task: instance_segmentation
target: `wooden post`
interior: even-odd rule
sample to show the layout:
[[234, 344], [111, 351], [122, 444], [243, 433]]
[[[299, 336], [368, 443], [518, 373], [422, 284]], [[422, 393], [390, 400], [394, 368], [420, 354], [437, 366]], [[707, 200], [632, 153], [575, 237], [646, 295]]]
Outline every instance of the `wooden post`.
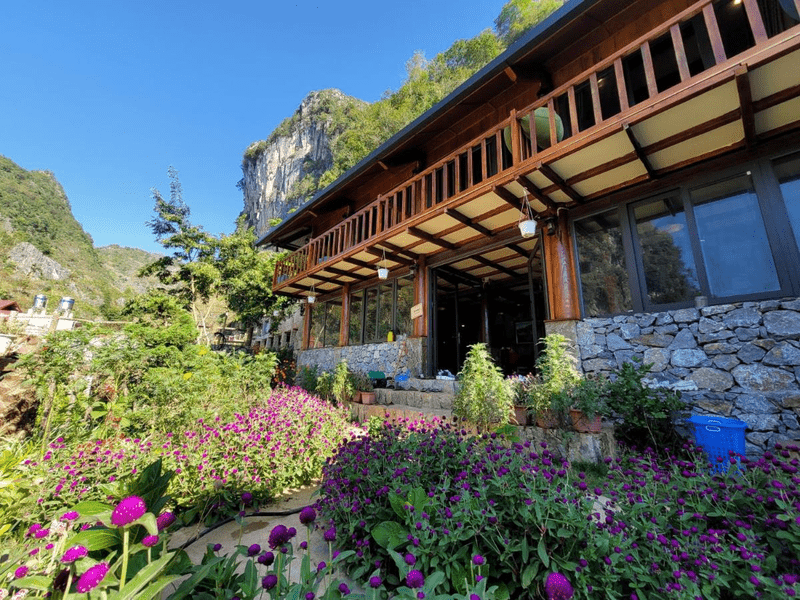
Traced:
[[480, 340], [489, 348], [491, 345], [489, 326], [489, 313], [488, 290], [487, 282], [483, 282], [481, 288], [481, 321]]
[[569, 224], [567, 211], [559, 211], [556, 223], [554, 235], [543, 234], [548, 297], [550, 312], [550, 320], [573, 320], [580, 319], [580, 312], [575, 263], [571, 238], [569, 232]]
[[313, 305], [306, 303], [303, 317], [303, 333], [301, 346], [302, 350], [307, 350], [309, 347], [309, 341], [311, 325], [311, 314]]
[[339, 346], [342, 347], [349, 345], [349, 331], [350, 309], [350, 283], [345, 283], [342, 289], [342, 305], [339, 340]]
[[426, 337], [428, 334], [428, 316], [429, 312], [428, 297], [428, 275], [425, 256], [423, 254], [417, 261], [417, 270], [414, 279], [414, 296], [416, 304], [421, 304], [423, 308], [423, 315], [413, 320], [413, 337]]

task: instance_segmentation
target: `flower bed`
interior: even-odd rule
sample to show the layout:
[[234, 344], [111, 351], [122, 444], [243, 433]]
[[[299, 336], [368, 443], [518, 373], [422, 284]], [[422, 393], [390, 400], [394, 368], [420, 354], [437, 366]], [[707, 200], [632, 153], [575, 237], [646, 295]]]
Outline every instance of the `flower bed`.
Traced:
[[[492, 434], [473, 439], [451, 428], [411, 423], [408, 427], [388, 426], [371, 438], [350, 441], [325, 467], [325, 480], [318, 508], [334, 524], [346, 548], [356, 552], [347, 560], [353, 577], [364, 577], [379, 563], [384, 570], [384, 581], [390, 586], [401, 586], [405, 575], [394, 556], [410, 555], [415, 568], [428, 577], [440, 573], [444, 593], [464, 593], [483, 573], [497, 589], [495, 598], [549, 598], [547, 585], [554, 573], [561, 575], [570, 587], [558, 586], [560, 597], [595, 598], [599, 592], [606, 598], [688, 598], [793, 597], [800, 589], [800, 501], [798, 463], [784, 448], [755, 462], [744, 461], [740, 472], [733, 465], [729, 476], [711, 475], [696, 449], [685, 447], [681, 455], [628, 454], [610, 463], [606, 482], [591, 487], [583, 473], [574, 473], [566, 463], [557, 463], [546, 447], [510, 442]], [[479, 555], [488, 566], [476, 575], [474, 557]]]

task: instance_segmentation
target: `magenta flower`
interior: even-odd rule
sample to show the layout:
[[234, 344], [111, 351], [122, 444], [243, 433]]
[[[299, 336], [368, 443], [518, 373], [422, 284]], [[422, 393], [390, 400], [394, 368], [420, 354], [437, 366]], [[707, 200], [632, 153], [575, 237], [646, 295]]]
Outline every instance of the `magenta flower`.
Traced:
[[374, 576], [369, 579], [369, 583], [370, 587], [375, 588], [379, 588], [382, 584], [382, 580], [379, 576]]
[[548, 600], [569, 600], [573, 597], [574, 591], [568, 579], [563, 575], [559, 573], [550, 573], [547, 578], [545, 585], [545, 590]]
[[266, 566], [270, 566], [274, 561], [274, 554], [271, 552], [266, 552], [262, 554], [257, 558], [258, 563]]
[[269, 574], [262, 579], [262, 587], [268, 590], [273, 588], [277, 585], [278, 579], [275, 574]]
[[165, 529], [175, 522], [176, 519], [174, 514], [170, 511], [166, 511], [157, 517], [156, 521], [158, 530], [161, 531]]
[[288, 530], [284, 525], [276, 525], [271, 531], [268, 539], [268, 543], [271, 549], [275, 549], [283, 545], [290, 540]]
[[324, 532], [323, 536], [324, 540], [328, 542], [332, 542], [335, 541], [336, 535], [336, 531], [335, 527], [330, 528]]
[[27, 565], [22, 565], [15, 570], [14, 575], [16, 579], [24, 578], [27, 574], [29, 569]]
[[418, 570], [410, 570], [406, 577], [406, 584], [411, 588], [415, 589], [423, 587], [424, 583], [424, 577], [422, 573]]
[[218, 552], [222, 547], [221, 543], [216, 543], [215, 545], [214, 543], [213, 550], [214, 552]]
[[32, 536], [38, 531], [42, 529], [42, 525], [37, 523], [31, 525], [28, 530], [27, 532], [27, 536]]
[[247, 551], [248, 556], [254, 556], [260, 553], [261, 549], [260, 545], [256, 543], [255, 543], [251, 545], [250, 545]]
[[37, 539], [41, 539], [46, 537], [49, 535], [50, 531], [49, 529], [41, 528], [34, 532], [34, 537]]
[[137, 520], [145, 514], [146, 510], [146, 506], [144, 500], [137, 496], [129, 496], [122, 500], [114, 509], [111, 516], [111, 523], [116, 526], [121, 527], [127, 526]]
[[339, 590], [341, 594], [346, 596], [346, 595], [350, 594], [351, 590], [349, 588], [346, 583], [341, 583], [338, 587]]
[[142, 541], [143, 546], [148, 547], [153, 547], [158, 543], [159, 539], [159, 535], [148, 535], [143, 538]]
[[85, 546], [77, 545], [67, 550], [61, 559], [61, 562], [65, 564], [70, 564], [88, 555], [88, 550]]
[[100, 563], [88, 569], [78, 580], [76, 587], [76, 591], [80, 593], [87, 593], [91, 590], [97, 587], [109, 571], [109, 567], [107, 563]]
[[305, 525], [309, 525], [315, 521], [317, 516], [316, 512], [313, 507], [307, 506], [300, 511], [299, 518], [300, 523]]
[[404, 556], [404, 560], [406, 564], [410, 566], [414, 566], [416, 563], [416, 559], [414, 555], [410, 553], [408, 553]]
[[61, 520], [66, 521], [72, 521], [78, 519], [80, 515], [77, 511], [68, 511], [62, 515]]
[[479, 566], [483, 565], [485, 562], [485, 558], [481, 555], [478, 554], [473, 556], [472, 561], [474, 565]]
[[245, 505], [249, 505], [253, 501], [253, 497], [252, 493], [248, 492], [244, 492], [241, 496], [242, 503]]

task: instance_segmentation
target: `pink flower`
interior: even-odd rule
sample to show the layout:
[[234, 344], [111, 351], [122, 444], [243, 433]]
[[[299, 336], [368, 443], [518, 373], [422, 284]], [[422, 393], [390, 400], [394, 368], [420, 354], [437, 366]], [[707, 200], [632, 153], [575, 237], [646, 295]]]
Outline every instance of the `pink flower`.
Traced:
[[573, 589], [568, 579], [563, 575], [559, 573], [550, 573], [547, 578], [545, 585], [545, 590], [548, 600], [568, 600], [572, 598], [574, 593]]
[[158, 516], [156, 521], [158, 530], [161, 531], [169, 526], [174, 523], [176, 519], [174, 513], [167, 511]]
[[63, 514], [60, 520], [68, 521], [72, 521], [78, 519], [80, 515], [77, 511], [69, 511]]
[[74, 562], [88, 555], [88, 550], [85, 546], [77, 545], [67, 550], [61, 559], [61, 562], [65, 564], [69, 564]]
[[27, 565], [22, 565], [15, 570], [14, 575], [16, 579], [24, 578], [27, 574], [29, 569]]
[[148, 547], [153, 547], [158, 543], [159, 539], [159, 535], [148, 535], [143, 538], [142, 541], [143, 546]]
[[76, 586], [76, 591], [80, 593], [87, 593], [99, 585], [109, 571], [109, 567], [107, 563], [100, 563], [88, 569], [78, 580]]
[[129, 496], [121, 501], [114, 509], [111, 516], [111, 523], [119, 527], [123, 527], [132, 523], [144, 515], [146, 511], [146, 506], [144, 500], [137, 496]]

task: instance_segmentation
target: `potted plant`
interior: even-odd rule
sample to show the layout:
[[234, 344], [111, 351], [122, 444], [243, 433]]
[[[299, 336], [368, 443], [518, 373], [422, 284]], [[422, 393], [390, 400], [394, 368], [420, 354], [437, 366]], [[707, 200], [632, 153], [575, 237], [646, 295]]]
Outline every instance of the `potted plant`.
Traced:
[[459, 376], [460, 385], [453, 403], [453, 414], [474, 424], [480, 432], [487, 430], [491, 423], [505, 422], [513, 407], [512, 391], [499, 368], [494, 363], [484, 343], [471, 345]]
[[575, 358], [566, 350], [566, 338], [560, 334], [550, 334], [544, 337], [545, 348], [536, 362], [537, 376], [533, 382], [528, 388], [528, 405], [531, 411], [535, 416], [537, 425], [544, 428], [555, 428], [561, 425], [568, 410], [568, 401], [564, 396], [564, 392], [579, 382], [581, 377], [575, 366]]
[[346, 361], [342, 361], [336, 365], [333, 375], [332, 392], [338, 404], [341, 405], [346, 401], [355, 401], [354, 396], [357, 392], [352, 373], [349, 369]]
[[593, 378], [584, 378], [567, 391], [569, 411], [573, 427], [576, 431], [583, 433], [599, 433], [602, 428], [601, 418], [607, 411], [605, 396], [605, 380]]
[[513, 412], [512, 419], [517, 425], [524, 426], [528, 424], [528, 388], [534, 380], [533, 374], [524, 376], [514, 375], [507, 377], [507, 382], [511, 389], [513, 401]]
[[375, 404], [376, 400], [376, 394], [371, 380], [367, 373], [359, 372], [354, 375], [356, 388], [360, 393], [360, 402], [367, 405]]

